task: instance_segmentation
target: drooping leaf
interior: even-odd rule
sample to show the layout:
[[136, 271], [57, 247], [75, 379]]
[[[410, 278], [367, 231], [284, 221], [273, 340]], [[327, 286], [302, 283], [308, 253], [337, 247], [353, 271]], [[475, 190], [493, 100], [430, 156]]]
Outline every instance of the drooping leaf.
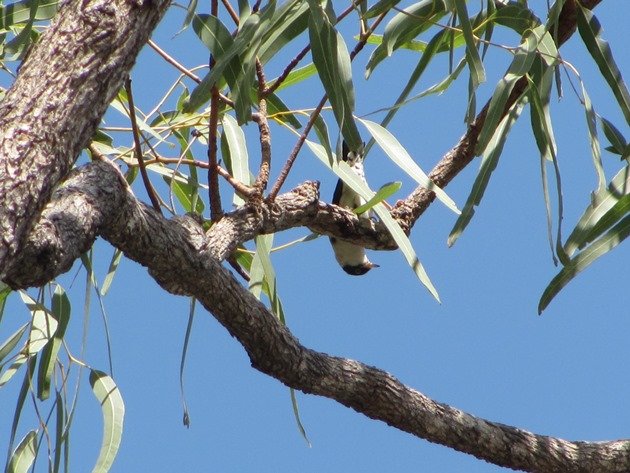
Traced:
[[105, 373], [97, 370], [91, 370], [89, 380], [94, 394], [101, 406], [103, 417], [103, 440], [97, 461], [92, 473], [107, 473], [110, 469], [118, 452], [122, 436], [125, 410], [123, 399], [117, 386], [111, 377]]
[[[587, 248], [578, 254], [571, 260], [570, 264], [565, 265], [562, 269], [551, 281], [544, 291], [539, 302], [538, 309], [539, 315], [544, 310], [553, 299], [573, 278], [596, 260], [610, 251], [627, 238], [630, 233], [630, 214], [622, 219], [600, 238], [594, 242]], [[626, 201], [623, 205], [627, 205]]]
[[[385, 206], [381, 203], [373, 207], [374, 211], [388, 230], [411, 268], [421, 282], [438, 302], [440, 301], [437, 291], [430, 280], [425, 270], [417, 256], [407, 236], [403, 231], [398, 223], [393, 219]], [[331, 163], [323, 146], [306, 139], [305, 142], [312, 152], [323, 164], [334, 172], [346, 184], [366, 201], [370, 200], [374, 194], [345, 161], [341, 161], [337, 162], [336, 160]]]
[[384, 201], [388, 198], [394, 194], [402, 187], [402, 183], [399, 181], [395, 181], [383, 185], [379, 189], [369, 201], [353, 210], [358, 216], [372, 209], [375, 205]]
[[459, 214], [460, 212], [453, 200], [426, 175], [396, 138], [385, 128], [374, 122], [363, 119], [358, 119], [368, 130], [372, 136], [379, 145], [392, 161], [396, 164], [419, 184], [435, 193], [438, 199], [445, 205], [454, 212]]
[[8, 473], [27, 473], [36, 457], [37, 453], [37, 430], [30, 430], [25, 436], [16, 448], [11, 457], [8, 468]]
[[370, 7], [365, 14], [365, 18], [372, 18], [390, 10], [400, 2], [400, 0], [380, 0]]
[[606, 185], [606, 179], [603, 166], [600, 147], [597, 130], [597, 116], [592, 105], [590, 98], [583, 83], [582, 84], [582, 89], [584, 109], [586, 117], [587, 126], [589, 134], [589, 141], [591, 148], [593, 163], [598, 179], [598, 187], [597, 191], [604, 189]]
[[309, 7], [307, 2], [292, 0], [279, 7], [275, 12], [272, 18], [267, 32], [262, 40], [258, 55], [260, 61], [264, 64], [274, 57], [283, 47], [306, 30], [308, 26]]
[[451, 247], [461, 235], [474, 215], [475, 208], [481, 201], [489, 182], [492, 173], [496, 167], [508, 134], [510, 129], [519, 117], [523, 107], [523, 103], [519, 102], [501, 122], [495, 131], [494, 135], [482, 157], [480, 169], [474, 183], [470, 194], [462, 211], [449, 235], [447, 242]]
[[476, 146], [476, 154], [481, 154], [495, 134], [497, 126], [504, 116], [505, 107], [516, 82], [528, 72], [537, 56], [538, 46], [539, 42], [543, 35], [548, 34], [541, 25], [529, 33], [518, 48], [514, 58], [510, 65], [506, 74], [497, 85], [491, 99], [485, 121]]
[[628, 166], [621, 169], [606, 188], [593, 193], [591, 197], [591, 202], [578, 221], [574, 229], [568, 238], [565, 244], [565, 251], [570, 256], [579, 248], [584, 248], [591, 241], [587, 238], [592, 234], [592, 230], [607, 212], [614, 207], [619, 200], [626, 195], [630, 194], [630, 167]]
[[103, 281], [101, 289], [101, 296], [105, 296], [109, 290], [114, 278], [116, 272], [122, 258], [122, 251], [118, 249], [115, 249], [110, 262], [107, 273]]
[[623, 155], [627, 147], [627, 143], [625, 138], [623, 135], [610, 121], [603, 117], [599, 117], [602, 128], [606, 137], [609, 141], [612, 147], [617, 154]]
[[3, 361], [13, 350], [17, 345], [21, 339], [29, 325], [30, 324], [26, 323], [13, 333], [0, 347], [0, 371], [4, 365]]
[[475, 90], [481, 83], [485, 82], [485, 71], [477, 47], [478, 40], [474, 35], [471, 22], [468, 13], [465, 0], [454, 0], [457, 13], [460, 20], [462, 29], [466, 43], [466, 56], [469, 67], [472, 80]]
[[51, 379], [57, 360], [57, 356], [63, 340], [70, 317], [71, 308], [69, 299], [61, 286], [57, 285], [53, 294], [52, 301], [51, 314], [58, 323], [57, 329], [53, 337], [49, 339], [42, 351], [39, 363], [37, 393], [39, 399], [44, 400], [48, 399], [50, 392]]
[[602, 37], [602, 27], [592, 11], [577, 3], [577, 23], [579, 33], [586, 46], [612, 91], [628, 124], [630, 124], [630, 94], [624, 81], [622, 74], [615, 61], [609, 45]]
[[362, 144], [360, 136], [353, 117], [354, 105], [354, 91], [349, 53], [342, 36], [337, 32], [330, 22], [327, 15], [316, 0], [308, 0], [311, 7], [311, 14], [309, 18], [309, 36], [311, 44], [313, 61], [317, 69], [320, 79], [332, 106], [334, 115], [344, 139], [351, 149], [358, 149]]
[[[229, 148], [231, 165], [229, 170], [231, 171], [233, 178], [246, 185], [251, 185], [251, 175], [249, 167], [249, 161], [244, 131], [239, 126], [235, 119], [228, 114], [224, 114], [222, 118], [223, 128]], [[235, 193], [233, 201], [234, 205], [243, 205], [244, 199]]]

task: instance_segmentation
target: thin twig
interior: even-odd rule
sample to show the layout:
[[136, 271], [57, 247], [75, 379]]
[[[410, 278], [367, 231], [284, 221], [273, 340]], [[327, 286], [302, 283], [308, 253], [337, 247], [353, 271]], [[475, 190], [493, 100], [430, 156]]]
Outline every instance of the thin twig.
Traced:
[[309, 120], [291, 152], [269, 194], [268, 199], [270, 202], [274, 201], [286, 179], [307, 137], [320, 113], [327, 101], [328, 97], [325, 93], [318, 105], [309, 118]]
[[172, 65], [183, 74], [190, 78], [197, 83], [201, 83], [201, 79], [189, 70], [182, 65], [176, 60], [171, 56], [159, 47], [153, 40], [149, 39], [148, 43], [164, 60]]
[[234, 22], [238, 25], [240, 20], [239, 17], [238, 13], [234, 10], [232, 6], [228, 0], [222, 0], [222, 3], [228, 13], [231, 17]]
[[150, 181], [144, 164], [141, 145], [139, 137], [139, 131], [137, 125], [131, 83], [131, 79], [128, 77], [125, 83], [125, 88], [127, 93], [129, 105], [129, 114], [131, 122], [136, 156], [139, 165], [141, 176], [147, 192], [154, 208], [157, 211], [162, 215], [162, 211], [160, 205], [159, 200]]
[[[217, 168], [218, 166], [218, 151], [217, 136], [219, 113], [218, 115], [219, 99], [219, 92], [217, 86], [213, 85], [211, 89], [210, 111], [208, 137], [208, 151], [207, 153], [209, 166], [208, 173], [209, 198], [210, 204], [210, 215], [211, 221], [215, 222], [219, 220], [223, 214], [220, 193]], [[211, 15], [218, 16], [218, 0], [212, 0], [211, 7]], [[215, 64], [214, 57], [211, 55], [209, 61], [209, 67], [211, 71]]]
[[309, 46], [304, 47], [287, 66], [274, 82], [268, 87], [263, 90], [263, 97], [273, 93], [286, 79], [288, 76], [297, 65], [306, 55], [310, 50], [310, 44]]
[[[273, 201], [276, 197], [285, 181], [301, 149], [317, 118], [320, 114], [328, 98], [329, 97], [325, 94], [318, 105], [309, 118], [309, 120], [283, 167], [269, 195], [268, 200]], [[385, 17], [385, 12], [376, 19], [372, 25], [362, 36], [350, 54], [351, 61], [355, 58], [358, 53], [363, 49], [368, 39], [375, 29]], [[338, 17], [341, 19], [342, 15]]]
[[262, 64], [257, 58], [256, 60], [256, 73], [258, 80], [259, 112], [252, 114], [252, 118], [257, 124], [259, 128], [261, 151], [261, 162], [259, 172], [254, 185], [258, 195], [261, 197], [268, 184], [271, 162], [271, 138], [270, 131], [267, 119], [267, 104], [263, 94], [266, 87], [266, 81]]

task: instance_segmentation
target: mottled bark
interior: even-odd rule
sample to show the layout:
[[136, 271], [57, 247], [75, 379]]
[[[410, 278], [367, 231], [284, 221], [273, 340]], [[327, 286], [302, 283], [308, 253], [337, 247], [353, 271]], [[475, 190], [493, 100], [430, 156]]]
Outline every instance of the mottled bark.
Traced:
[[[327, 355], [305, 347], [245, 288], [221, 264], [218, 258], [227, 255], [232, 244], [224, 237], [224, 233], [253, 234], [262, 229], [282, 229], [301, 224], [314, 217], [318, 209], [316, 186], [308, 182], [279, 197], [273, 207], [255, 210], [243, 208], [223, 217], [236, 222], [216, 225], [206, 234], [194, 219], [180, 216], [169, 221], [133, 196], [119, 172], [110, 164], [103, 162], [88, 165], [74, 172], [67, 184], [57, 191], [35, 229], [36, 234], [56, 227], [56, 248], [69, 264], [78, 253], [75, 247], [86, 247], [92, 244], [95, 235], [87, 230], [95, 226], [104, 238], [130, 258], [145, 266], [160, 285], [171, 293], [195, 296], [245, 348], [255, 368], [298, 390], [330, 398], [363, 414], [416, 436], [509, 468], [540, 472], [630, 472], [630, 441], [592, 442], [572, 442], [531, 433], [512, 427], [478, 418], [452, 407], [432, 400], [383, 371], [356, 361]], [[39, 258], [36, 251], [40, 244], [35, 238], [26, 245], [25, 257], [13, 270], [23, 276]], [[9, 282], [16, 286], [29, 283], [14, 276]], [[77, 241], [74, 231], [83, 236], [86, 241]]]
[[170, 2], [166, 0], [71, 0], [64, 3], [52, 23], [21, 67], [18, 77], [0, 104], [0, 177], [0, 209], [0, 280], [5, 272], [7, 259], [17, 254], [43, 207], [50, 198], [54, 186], [68, 173], [80, 152], [88, 143], [107, 107], [121, 86], [142, 47], [148, 39]]

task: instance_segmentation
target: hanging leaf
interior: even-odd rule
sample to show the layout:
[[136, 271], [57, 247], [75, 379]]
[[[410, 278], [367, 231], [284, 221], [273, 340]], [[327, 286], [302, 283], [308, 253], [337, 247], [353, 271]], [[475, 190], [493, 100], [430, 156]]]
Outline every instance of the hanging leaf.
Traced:
[[601, 25], [593, 13], [578, 2], [577, 7], [577, 20], [578, 30], [589, 52], [593, 58], [612, 91], [628, 124], [630, 124], [630, 94], [623, 79], [623, 76], [616, 63], [609, 45], [602, 37], [602, 30]]
[[358, 149], [362, 143], [353, 115], [354, 109], [354, 89], [352, 81], [351, 63], [348, 51], [342, 36], [335, 30], [319, 3], [314, 0], [308, 0], [311, 7], [311, 14], [309, 18], [309, 36], [311, 44], [313, 61], [317, 69], [320, 79], [332, 106], [334, 115], [341, 131], [342, 136], [351, 149]]
[[[539, 302], [538, 309], [540, 315], [558, 293], [578, 274], [600, 257], [612, 250], [630, 235], [630, 216], [626, 216], [600, 238], [583, 251], [574, 257], [551, 281], [544, 291]], [[628, 208], [628, 202], [624, 201], [625, 211], [627, 214]]]
[[429, 190], [435, 193], [438, 199], [451, 210], [457, 214], [461, 213], [460, 212], [453, 200], [427, 176], [411, 157], [405, 149], [391, 133], [385, 128], [374, 122], [362, 119], [359, 119], [379, 145], [392, 161], [396, 164], [419, 184]]
[[96, 465], [91, 473], [106, 473], [110, 470], [118, 451], [122, 436], [125, 409], [123, 400], [119, 390], [112, 378], [105, 373], [97, 370], [91, 370], [89, 380], [94, 394], [101, 406], [103, 417], [103, 439]]
[[[403, 231], [400, 226], [391, 216], [389, 212], [381, 202], [374, 207], [374, 211], [388, 230], [408, 263], [422, 284], [432, 295], [439, 303], [440, 301], [437, 291], [430, 280], [423, 266], [417, 256], [407, 236]], [[324, 165], [330, 169], [346, 184], [355, 192], [366, 201], [371, 200], [374, 194], [352, 169], [346, 162], [335, 160], [331, 163], [324, 147], [309, 140], [304, 141], [313, 153]]]
[[475, 211], [475, 207], [480, 203], [487, 187], [492, 173], [496, 167], [508, 135], [511, 128], [522, 112], [523, 102], [519, 102], [501, 122], [495, 132], [482, 157], [480, 169], [474, 183], [470, 194], [462, 211], [449, 235], [447, 242], [448, 246], [452, 246], [461, 235], [469, 223]]
[[8, 467], [8, 473], [27, 473], [31, 467], [37, 455], [37, 430], [31, 430], [26, 434], [11, 456]]

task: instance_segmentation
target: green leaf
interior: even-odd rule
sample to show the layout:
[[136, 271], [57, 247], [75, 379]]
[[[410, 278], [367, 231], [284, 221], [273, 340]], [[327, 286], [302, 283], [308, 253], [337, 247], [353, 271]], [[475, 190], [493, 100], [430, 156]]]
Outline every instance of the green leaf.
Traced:
[[57, 356], [62, 343], [69, 320], [71, 309], [70, 302], [65, 292], [61, 286], [57, 285], [53, 294], [52, 301], [52, 309], [51, 314], [59, 324], [53, 337], [47, 342], [42, 351], [39, 363], [38, 377], [37, 396], [42, 401], [48, 399], [50, 392], [51, 379], [57, 360]]
[[293, 113], [275, 93], [273, 93], [266, 96], [268, 118], [277, 122], [283, 123], [285, 122], [291, 125], [295, 129], [300, 129], [302, 126], [300, 122]]
[[[234, 178], [245, 185], [251, 185], [252, 181], [249, 167], [249, 163], [246, 140], [244, 132], [235, 119], [228, 114], [224, 114], [222, 117], [223, 128], [229, 148], [231, 165], [229, 170]], [[245, 202], [244, 199], [235, 193], [233, 201], [234, 205], [241, 205]]]
[[0, 370], [3, 366], [3, 361], [13, 350], [21, 339], [27, 328], [28, 328], [29, 324], [25, 324], [12, 334], [0, 347]]
[[8, 445], [8, 453], [7, 458], [11, 458], [11, 450], [14, 443], [19, 422], [26, 398], [30, 391], [32, 384], [36, 361], [36, 357], [32, 357], [29, 361], [27, 371], [26, 369], [20, 390], [18, 394], [11, 427], [10, 437]]
[[379, 189], [369, 201], [353, 210], [357, 215], [363, 214], [371, 209], [377, 204], [382, 202], [398, 191], [402, 187], [402, 183], [399, 181], [395, 181], [383, 185]]
[[330, 23], [324, 11], [317, 2], [310, 0], [311, 6], [311, 15], [309, 19], [309, 36], [311, 43], [313, 61], [317, 69], [320, 79], [332, 106], [334, 115], [339, 126], [341, 133], [351, 149], [357, 149], [363, 144], [353, 117], [354, 105], [354, 89], [352, 81], [351, 65], [348, 50], [342, 37]]
[[395, 15], [386, 27], [383, 36], [383, 42], [373, 52], [368, 61], [366, 68], [366, 75], [369, 76], [381, 61], [392, 54], [394, 50], [398, 49], [406, 45], [424, 31], [430, 28], [442, 18], [447, 12], [445, 3], [441, 0], [424, 0], [407, 7], [401, 12]]
[[390, 10], [400, 2], [400, 0], [381, 0], [371, 6], [365, 14], [365, 18], [372, 18], [377, 16]]
[[58, 0], [25, 0], [15, 2], [3, 7], [0, 5], [0, 25], [8, 30], [11, 26], [28, 22], [33, 20], [38, 21], [49, 20], [55, 15], [58, 9]]
[[[600, 257], [607, 253], [618, 245], [630, 235], [630, 216], [626, 216], [613, 227], [608, 232], [571, 260], [570, 264], [566, 265], [551, 281], [544, 291], [539, 302], [538, 309], [539, 315], [543, 311], [559, 292], [563, 288], [578, 274]], [[627, 202], [624, 202], [624, 206], [627, 206]]]
[[565, 244], [565, 250], [568, 255], [572, 255], [578, 248], [584, 248], [590, 241], [589, 236], [593, 234], [592, 230], [610, 209], [614, 207], [620, 199], [627, 195], [630, 188], [630, 167], [626, 166], [615, 176], [607, 187], [594, 193], [591, 197], [591, 203], [585, 210]]
[[600, 117], [600, 122], [605, 135], [609, 141], [613, 148], [617, 154], [623, 155], [627, 146], [627, 143], [625, 138], [621, 133], [610, 121], [603, 117]]
[[308, 3], [298, 0], [294, 0], [285, 3], [275, 11], [268, 29], [262, 40], [258, 55], [261, 62], [265, 64], [275, 56], [287, 44], [306, 30], [308, 23], [309, 10]]
[[487, 187], [492, 173], [496, 167], [501, 154], [510, 129], [519, 117], [523, 107], [523, 103], [519, 102], [501, 122], [495, 131], [495, 133], [483, 154], [480, 169], [474, 183], [470, 194], [462, 211], [449, 235], [447, 242], [448, 246], [452, 246], [461, 235], [469, 223], [475, 211], [475, 207], [480, 203]]
[[496, 9], [493, 14], [489, 19], [501, 25], [511, 29], [522, 36], [526, 31], [531, 30], [541, 25], [540, 19], [534, 15], [532, 11], [525, 5], [514, 2], [511, 2]]
[[477, 41], [478, 41], [473, 32], [472, 25], [468, 13], [465, 0], [454, 0], [457, 13], [460, 19], [462, 29], [466, 43], [466, 55], [473, 84], [475, 89], [486, 80], [484, 68], [477, 47]]
[[[417, 256], [407, 236], [403, 231], [400, 226], [391, 216], [389, 212], [381, 202], [373, 208], [375, 212], [392, 236], [406, 260], [420, 281], [438, 302], [440, 302], [439, 296]], [[354, 191], [366, 201], [371, 200], [374, 194], [349, 166], [346, 162], [335, 160], [331, 163], [323, 146], [306, 139], [305, 142], [312, 152], [323, 164], [334, 172], [346, 184]]]
[[115, 249], [110, 262], [107, 273], [104, 279], [101, 289], [101, 296], [105, 296], [109, 290], [120, 262], [123, 254], [121, 250]]
[[395, 137], [385, 128], [378, 124], [364, 119], [358, 119], [364, 125], [375, 140], [392, 161], [396, 164], [419, 184], [429, 190], [435, 193], [437, 198], [450, 209], [458, 215], [460, 212], [453, 200], [426, 175]]
[[[544, 66], [548, 70], [542, 76], [538, 87], [528, 74], [529, 87], [528, 96], [530, 100], [530, 116], [532, 128], [541, 157], [540, 163], [543, 192], [546, 210], [548, 238], [555, 265], [557, 264], [554, 248], [554, 242], [552, 232], [552, 217], [551, 204], [548, 187], [546, 162], [551, 161], [557, 171], [557, 149], [549, 111], [549, 103], [551, 88], [551, 81], [554, 69]], [[556, 171], [559, 210], [558, 215], [558, 232], [557, 245], [561, 243], [560, 227], [562, 216], [562, 197], [559, 173]], [[564, 259], [564, 252], [561, 248], [559, 253]]]
[[481, 154], [495, 134], [497, 126], [504, 116], [505, 107], [516, 82], [530, 70], [534, 61], [537, 57], [540, 38], [548, 33], [544, 31], [544, 26], [541, 25], [529, 33], [518, 48], [514, 58], [509, 67], [507, 72], [496, 87], [490, 102], [484, 125], [478, 139], [475, 154]]
[[182, 29], [187, 28], [190, 24], [193, 19], [194, 16], [196, 11], [198, 0], [190, 0], [188, 6], [186, 10], [186, 15], [184, 21], [182, 25]]
[[602, 29], [599, 22], [592, 12], [578, 3], [577, 14], [577, 20], [578, 30], [589, 52], [593, 58], [612, 91], [628, 124], [630, 124], [630, 95], [623, 79], [622, 74], [615, 61], [608, 43], [601, 37]]
[[586, 116], [587, 127], [589, 132], [589, 141], [591, 148], [593, 163], [598, 179], [598, 192], [606, 187], [606, 180], [601, 155], [601, 151], [597, 131], [597, 116], [594, 110], [589, 96], [583, 83], [581, 83], [582, 89], [584, 109]]
[[4, 311], [8, 297], [13, 291], [12, 290], [9, 286], [4, 283], [0, 281], [0, 321], [1, 321], [4, 314]]
[[[280, 86], [275, 90], [278, 91], [287, 88], [302, 82], [317, 73], [317, 69], [313, 63], [311, 63], [303, 67], [292, 70], [287, 76]], [[273, 85], [277, 79], [273, 79], [269, 84], [269, 87]]]
[[101, 406], [103, 417], [103, 439], [100, 451], [96, 465], [91, 473], [104, 473], [108, 472], [112, 465], [117, 454], [120, 444], [122, 436], [125, 409], [123, 400], [119, 390], [112, 378], [105, 373], [97, 370], [91, 369], [89, 380], [94, 394]]
[[37, 455], [37, 430], [30, 430], [22, 440], [13, 453], [10, 460], [8, 468], [8, 473], [27, 473], [31, 467]]

